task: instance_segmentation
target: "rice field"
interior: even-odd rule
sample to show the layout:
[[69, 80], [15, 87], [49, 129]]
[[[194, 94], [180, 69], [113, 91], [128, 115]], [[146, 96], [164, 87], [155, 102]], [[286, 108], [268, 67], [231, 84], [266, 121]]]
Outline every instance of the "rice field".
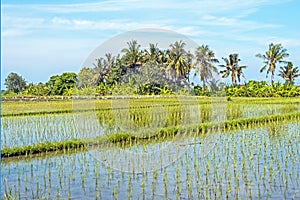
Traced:
[[[66, 101], [46, 102], [6, 102], [2, 104], [2, 119], [1, 134], [2, 160], [1, 199], [181, 199], [300, 199], [300, 99], [233, 98], [231, 102], [225, 99], [193, 98], [142, 98], [125, 100]], [[64, 143], [72, 140], [81, 141], [82, 145], [78, 148], [66, 145], [56, 151], [48, 151], [16, 156], [4, 156], [3, 152], [17, 150], [22, 147], [31, 148], [40, 145], [58, 142]], [[101, 142], [94, 142], [101, 137]]]

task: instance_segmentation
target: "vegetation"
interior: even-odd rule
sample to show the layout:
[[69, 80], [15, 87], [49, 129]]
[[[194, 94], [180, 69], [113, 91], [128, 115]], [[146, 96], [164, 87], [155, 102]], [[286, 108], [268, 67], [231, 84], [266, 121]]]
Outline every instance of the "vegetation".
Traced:
[[278, 82], [273, 84], [273, 86], [269, 86], [266, 81], [259, 81], [261, 82], [254, 81], [250, 81], [244, 85], [234, 86], [226, 86], [225, 90], [227, 96], [240, 97], [295, 97], [300, 96], [300, 89], [299, 87], [288, 84], [282, 84]]
[[230, 54], [229, 57], [229, 59], [225, 58], [221, 58], [225, 61], [226, 64], [225, 65], [221, 65], [219, 66], [227, 69], [220, 71], [220, 74], [222, 74], [222, 77], [225, 78], [227, 78], [231, 73], [231, 76], [232, 84], [235, 85], [237, 84], [237, 79], [239, 83], [240, 82], [240, 78], [241, 76], [244, 77], [244, 75], [242, 71], [242, 69], [246, 68], [246, 66], [241, 66], [237, 63], [241, 60], [238, 58], [238, 54]]
[[[72, 125], [73, 121], [62, 122], [68, 124], [61, 128], [61, 123], [56, 122], [57, 129], [52, 128], [50, 131], [55, 131], [55, 133], [49, 132], [44, 130], [43, 125], [52, 124], [56, 121], [66, 120], [68, 113], [66, 113], [60, 118], [61, 111], [55, 112], [55, 110], [43, 114], [39, 113], [34, 113], [40, 118], [42, 123], [35, 122], [36, 126], [41, 128], [34, 128], [39, 134], [34, 136], [34, 134], [30, 132], [31, 128], [28, 129], [27, 119], [20, 119], [21, 121], [11, 119], [6, 116], [3, 120], [4, 131], [9, 130], [13, 127], [16, 129], [13, 137], [19, 138], [18, 143], [14, 144], [7, 143], [10, 137], [7, 135], [2, 138], [2, 144], [5, 148], [2, 148], [1, 157], [7, 157], [25, 155], [77, 148], [84, 146], [108, 144], [106, 142], [128, 142], [131, 140], [147, 140], [151, 138], [157, 139], [162, 138], [173, 137], [178, 134], [183, 134], [187, 131], [193, 133], [205, 133], [212, 129], [231, 130], [237, 127], [242, 127], [255, 126], [255, 124], [266, 123], [284, 120], [298, 120], [300, 117], [299, 112], [295, 112], [294, 108], [286, 107], [283, 112], [276, 113], [276, 111], [266, 110], [270, 114], [265, 116], [264, 105], [260, 109], [261, 113], [253, 113], [252, 116], [242, 117], [246, 113], [252, 112], [251, 108], [245, 108], [244, 103], [239, 102], [240, 106], [229, 103], [226, 109], [226, 116], [227, 120], [218, 122], [211, 123], [212, 108], [206, 105], [209, 101], [202, 101], [201, 112], [201, 124], [193, 124], [186, 115], [191, 105], [188, 101], [186, 105], [182, 104], [161, 104], [167, 113], [167, 117], [162, 113], [152, 113], [152, 117], [149, 119], [149, 109], [153, 107], [147, 101], [143, 102], [146, 106], [137, 105], [129, 108], [129, 115], [125, 114], [128, 112], [122, 108], [113, 108], [117, 111], [103, 108], [97, 111], [98, 123], [109, 127], [105, 130], [109, 132], [115, 129], [115, 125], [127, 127], [134, 131], [136, 127], [147, 127], [147, 124], [154, 123], [159, 128], [153, 127], [146, 129], [147, 134], [139, 131], [135, 133], [121, 131], [113, 132], [107, 135], [98, 136], [90, 139], [88, 135], [76, 135], [69, 133], [63, 137], [58, 134], [60, 131], [67, 132], [67, 130], [73, 132], [79, 130], [73, 130]], [[32, 142], [25, 142], [29, 140], [24, 136], [24, 132], [29, 132]], [[122, 121], [118, 121], [111, 113], [116, 111], [116, 115], [122, 117]], [[89, 121], [92, 119], [84, 117], [89, 115], [80, 115], [81, 120]], [[89, 127], [84, 126], [84, 130], [91, 130], [92, 124], [88, 124]], [[54, 138], [65, 138], [75, 138], [70, 140], [62, 139], [58, 141]], [[162, 119], [166, 121], [164, 125], [158, 125]], [[22, 129], [22, 133], [18, 135], [18, 127]], [[48, 114], [60, 114], [60, 115], [53, 115], [49, 119]], [[21, 142], [23, 137], [25, 143], [22, 146]], [[155, 134], [149, 134], [150, 128]], [[50, 142], [52, 136], [55, 140]], [[27, 113], [19, 113], [23, 116]], [[251, 107], [255, 109], [253, 103]], [[189, 122], [187, 125], [183, 121]], [[43, 141], [44, 136], [47, 140]], [[38, 143], [33, 141], [41, 141]], [[291, 100], [288, 105], [291, 105]]]
[[16, 73], [12, 72], [6, 77], [4, 85], [6, 85], [7, 89], [8, 92], [12, 92], [11, 91], [18, 94], [20, 92], [24, 90], [26, 86], [26, 82], [24, 78]]
[[[78, 74], [71, 72], [66, 72], [60, 75], [51, 76], [49, 80], [45, 83], [29, 83], [27, 86], [24, 78], [12, 72], [6, 79], [7, 91], [3, 92], [2, 96], [9, 97], [18, 96], [50, 96], [61, 95], [66, 96], [79, 95], [95, 95], [99, 94], [104, 95], [166, 95], [179, 94], [205, 96], [218, 95], [222, 94], [221, 90], [226, 89], [226, 94], [232, 96], [249, 96], [252, 92], [245, 94], [242, 92], [234, 93], [241, 88], [236, 84], [241, 82], [241, 78], [246, 78], [243, 70], [247, 67], [244, 65], [239, 65], [240, 60], [238, 53], [230, 54], [228, 58], [222, 58], [225, 63], [218, 66], [222, 68], [219, 73], [224, 78], [231, 77], [232, 84], [225, 87], [225, 83], [214, 78], [218, 73], [218, 68], [214, 65], [219, 62], [214, 53], [207, 45], [200, 45], [193, 53], [186, 49], [186, 44], [182, 41], [177, 41], [172, 44], [166, 49], [160, 49], [157, 44], [149, 44], [149, 49], [142, 49], [136, 40], [132, 40], [127, 43], [128, 47], [123, 49], [119, 55], [115, 56], [110, 53], [105, 54], [104, 58], [97, 58], [92, 66], [84, 66]], [[292, 62], [288, 62], [284, 60], [289, 55], [286, 50], [279, 44], [270, 43], [268, 51], [263, 54], [257, 54], [256, 56], [263, 59], [264, 65], [259, 72], [267, 71], [267, 76], [271, 72], [271, 82], [270, 87], [261, 82], [257, 82], [256, 85], [263, 85], [260, 96], [268, 97], [271, 90], [274, 92], [274, 96], [282, 96], [287, 97], [288, 93], [291, 97], [299, 95], [299, 90], [295, 87], [285, 86], [279, 86], [278, 82], [274, 88], [274, 78], [277, 65], [281, 63], [288, 63], [283, 67], [281, 66], [278, 76], [282, 77], [285, 81], [284, 85], [292, 85], [299, 74], [298, 68], [293, 66]], [[191, 73], [195, 77], [199, 76], [200, 86], [190, 81]], [[248, 81], [244, 85], [253, 85], [253, 81]], [[284, 87], [284, 93], [282, 87]]]
[[[2, 198], [57, 199], [88, 197], [117, 199], [147, 197], [173, 199], [185, 198], [192, 199], [212, 198], [216, 199], [235, 198], [239, 199], [264, 198], [265, 196], [298, 199], [299, 164], [299, 102], [299, 98], [249, 98], [233, 97], [228, 101], [218, 97], [188, 97], [180, 100], [174, 97], [128, 98], [128, 108], [122, 104], [123, 99], [23, 102], [3, 102], [1, 143], [2, 171]], [[84, 109], [88, 109], [91, 102], [96, 108], [91, 111], [69, 113], [64, 111], [68, 109], [72, 110], [73, 103]], [[99, 130], [104, 130], [104, 134], [99, 134]], [[32, 111], [30, 116], [25, 114]]]
[[218, 59], [215, 58], [215, 55], [213, 51], [209, 49], [207, 45], [203, 45], [198, 47], [195, 53], [196, 60], [195, 67], [195, 71], [194, 76], [195, 76], [199, 75], [200, 79], [201, 82], [202, 80], [202, 85], [204, 89], [205, 87], [206, 83], [207, 85], [207, 80], [213, 78], [213, 72], [216, 73], [218, 71], [214, 64], [219, 62]]
[[[285, 66], [280, 68], [279, 75], [287, 81], [283, 84], [273, 82], [276, 67], [288, 55], [281, 45], [270, 44], [266, 54], [257, 56], [264, 59], [264, 67], [260, 70], [272, 74], [270, 86], [266, 81], [249, 81], [242, 85], [238, 84], [244, 76], [243, 69], [247, 67], [239, 64], [238, 54], [230, 54], [228, 58], [222, 58], [225, 63], [219, 73], [225, 78], [231, 77], [232, 84], [228, 85], [214, 78], [218, 71], [216, 65], [218, 61], [213, 52], [206, 44], [198, 47], [195, 52], [190, 52], [183, 41], [176, 41], [166, 49], [159, 49], [157, 44], [149, 44], [149, 49], [142, 49], [138, 42], [134, 40], [116, 56], [108, 53], [102, 58], [97, 58], [92, 66], [84, 66], [79, 73], [68, 72], [50, 77], [46, 83], [30, 84], [26, 85], [25, 79], [15, 73], [6, 78], [7, 91], [2, 93], [1, 128], [2, 199], [76, 199], [80, 198], [113, 199], [260, 199], [268, 198], [299, 199], [300, 156], [299, 151], [300, 89], [292, 83], [299, 75], [298, 68], [289, 63]], [[192, 75], [199, 77], [201, 85], [196, 85], [189, 80]]]
[[286, 66], [282, 67], [280, 67], [280, 70], [278, 76], [282, 77], [285, 81], [287, 85], [288, 84], [293, 85], [294, 83], [294, 79], [300, 76], [299, 70], [298, 67], [293, 67], [293, 64], [290, 62], [288, 62]]
[[263, 59], [263, 62], [264, 64], [260, 71], [261, 72], [267, 70], [267, 77], [270, 72], [271, 74], [271, 78], [270, 76], [271, 84], [272, 86], [273, 84], [273, 82], [275, 73], [276, 65], [283, 62], [284, 63], [287, 61], [283, 60], [289, 56], [289, 55], [287, 52], [287, 50], [283, 48], [281, 44], [275, 44], [271, 43], [270, 45], [269, 43], [269, 47], [268, 51], [265, 52], [265, 54], [257, 54], [256, 57]]

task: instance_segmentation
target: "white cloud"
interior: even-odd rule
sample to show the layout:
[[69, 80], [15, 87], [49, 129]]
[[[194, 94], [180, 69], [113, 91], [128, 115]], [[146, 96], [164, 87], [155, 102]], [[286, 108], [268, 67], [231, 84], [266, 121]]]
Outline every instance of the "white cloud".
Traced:
[[7, 30], [2, 30], [2, 34], [1, 32], [2, 37], [11, 37], [22, 36], [28, 34], [28, 31], [19, 30], [13, 29], [9, 29]]
[[59, 18], [60, 17], [55, 17], [50, 21], [54, 24], [61, 25], [70, 25], [71, 24], [71, 20], [67, 19]]
[[129, 20], [109, 20], [111, 21], [106, 20], [92, 21], [94, 20], [73, 19], [69, 19], [63, 18], [55, 17], [51, 20], [51, 24], [53, 28], [57, 28], [62, 27], [65, 29], [78, 30], [102, 30], [125, 31], [142, 28], [166, 28], [167, 26], [160, 23], [152, 22], [138, 23], [140, 22], [133, 22]]
[[45, 19], [43, 18], [37, 18], [31, 17], [33, 18], [23, 17], [19, 17], [3, 15], [2, 18], [2, 26], [6, 28], [18, 28], [22, 29], [31, 28], [38, 28], [44, 24], [45, 23]]

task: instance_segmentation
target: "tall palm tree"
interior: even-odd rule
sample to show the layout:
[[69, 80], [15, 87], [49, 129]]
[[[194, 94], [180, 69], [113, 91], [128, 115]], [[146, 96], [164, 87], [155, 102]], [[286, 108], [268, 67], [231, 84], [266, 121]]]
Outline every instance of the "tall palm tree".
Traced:
[[222, 78], [226, 78], [227, 77], [231, 74], [232, 83], [236, 85], [238, 78], [238, 82], [240, 82], [240, 76], [245, 77], [243, 71], [242, 73], [242, 69], [246, 68], [248, 66], [239, 66], [238, 63], [241, 60], [238, 58], [238, 54], [230, 54], [229, 56], [229, 60], [226, 58], [222, 57], [226, 64], [224, 65], [220, 65], [220, 67], [223, 67], [227, 69], [220, 71], [220, 74], [222, 74]]
[[95, 86], [96, 85], [100, 82], [105, 83], [108, 78], [109, 78], [111, 69], [115, 65], [116, 59], [117, 58], [110, 53], [106, 53], [105, 56], [105, 58], [100, 58], [96, 59], [96, 63], [92, 64], [94, 65], [93, 71], [94, 75], [92, 79], [92, 80]]
[[106, 53], [105, 56], [105, 58], [103, 60], [103, 66], [105, 70], [105, 79], [108, 79], [110, 76], [112, 68], [115, 66], [116, 62], [116, 57], [114, 56], [110, 53]]
[[138, 67], [142, 65], [142, 55], [140, 50], [140, 46], [137, 42], [136, 40], [131, 40], [133, 41], [127, 42], [128, 48], [126, 48], [122, 49], [122, 53], [124, 53], [123, 60], [124, 58], [124, 63], [127, 67], [134, 68]]
[[144, 50], [143, 55], [144, 60], [145, 64], [146, 62], [148, 63], [155, 64], [159, 64], [159, 59], [160, 51], [158, 47], [157, 46], [157, 42], [156, 44], [150, 43], [149, 46], [149, 50]]
[[268, 75], [271, 71], [271, 83], [273, 86], [273, 82], [276, 66], [277, 63], [287, 62], [283, 60], [289, 56], [289, 55], [287, 52], [287, 50], [283, 48], [281, 44], [275, 44], [275, 46], [272, 42], [270, 45], [269, 43], [269, 47], [268, 51], [265, 52], [265, 54], [257, 54], [256, 57], [263, 59], [264, 66], [263, 64], [263, 66], [260, 70], [261, 73], [266, 70], [267, 70], [267, 74], [266, 77], [268, 77]]
[[289, 84], [293, 85], [294, 83], [294, 79], [300, 76], [299, 70], [298, 67], [293, 67], [293, 66], [292, 62], [288, 62], [286, 66], [282, 67], [280, 67], [280, 70], [278, 75], [284, 79], [285, 79], [286, 83]]
[[215, 55], [213, 51], [209, 49], [210, 48], [206, 45], [202, 45], [197, 48], [195, 52], [195, 56], [196, 62], [194, 68], [195, 66], [195, 71], [194, 76], [195, 78], [198, 74], [200, 77], [200, 81], [202, 81], [204, 88], [208, 78], [209, 79], [212, 78], [213, 72], [218, 72], [217, 68], [214, 65], [214, 63], [218, 63], [219, 62], [218, 59], [215, 58]]
[[116, 59], [117, 58], [110, 53], [106, 53], [103, 62], [105, 68], [109, 70], [108, 71], [112, 68], [115, 63]]
[[189, 72], [189, 68], [187, 60], [187, 53], [184, 48], [186, 44], [181, 40], [179, 42], [177, 41], [173, 44], [170, 45], [170, 48], [168, 52], [167, 51], [168, 56], [167, 65], [167, 69], [169, 72], [170, 76], [174, 78], [175, 82], [179, 82], [183, 79], [187, 79], [187, 75]]
[[107, 75], [107, 69], [105, 67], [104, 63], [104, 59], [102, 58], [98, 58], [97, 60], [96, 58], [96, 63], [93, 63], [94, 66], [93, 71], [94, 75], [92, 79], [93, 85], [97, 85], [101, 82], [104, 83]]

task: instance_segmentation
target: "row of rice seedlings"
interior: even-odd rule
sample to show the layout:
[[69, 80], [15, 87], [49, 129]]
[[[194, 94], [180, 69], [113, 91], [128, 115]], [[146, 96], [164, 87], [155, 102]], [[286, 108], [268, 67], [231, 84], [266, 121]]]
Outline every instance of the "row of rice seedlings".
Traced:
[[[56, 118], [47, 117], [46, 119], [50, 119], [49, 124], [51, 131], [46, 134], [39, 133], [39, 131], [34, 132], [37, 134], [29, 136], [31, 133], [23, 134], [27, 129], [21, 130], [21, 126], [18, 126], [19, 134], [8, 134], [4, 132], [1, 136], [3, 139], [3, 150], [1, 155], [19, 155], [37, 152], [37, 153], [51, 151], [59, 149], [66, 149], [80, 146], [84, 143], [89, 145], [89, 143], [72, 138], [94, 138], [103, 136], [110, 141], [120, 141], [128, 139], [132, 137], [145, 138], [143, 137], [149, 138], [154, 136], [160, 137], [164, 137], [171, 134], [178, 134], [179, 129], [186, 130], [190, 129], [196, 131], [196, 135], [200, 131], [205, 131], [210, 127], [214, 127], [224, 129], [224, 128], [229, 130], [236, 127], [241, 126], [245, 128], [251, 124], [258, 124], [273, 121], [279, 121], [285, 119], [299, 119], [299, 113], [294, 113], [283, 115], [275, 115], [252, 118], [248, 118], [222, 122], [216, 122], [216, 124], [204, 124], [188, 126], [184, 125], [177, 127], [163, 128], [151, 130], [152, 129], [146, 129], [143, 131], [127, 132], [131, 134], [116, 135], [116, 132], [111, 131], [111, 132], [105, 130], [101, 124], [99, 125], [98, 121], [91, 115], [85, 112], [85, 115], [77, 115], [78, 119], [71, 118], [76, 124], [75, 128], [69, 124], [65, 123], [60, 124], [61, 126], [57, 126], [54, 122]], [[43, 127], [41, 120], [40, 118], [35, 125], [35, 121], [29, 130], [32, 130], [36, 127]], [[13, 131], [7, 120], [2, 128], [8, 131]], [[68, 135], [69, 131], [70, 130], [76, 131], [76, 134]], [[34, 145], [21, 146], [31, 142], [27, 142], [31, 141]], [[30, 119], [25, 118], [24, 121], [30, 123]], [[19, 138], [17, 139], [12, 139], [13, 142], [10, 141], [9, 138]], [[16, 143], [9, 145], [13, 147], [8, 146], [9, 142]], [[125, 133], [130, 128], [125, 129]], [[26, 139], [23, 135], [27, 135]], [[68, 116], [64, 116], [68, 119]], [[63, 129], [61, 129], [60, 129], [62, 125]], [[48, 136], [52, 136], [52, 138]], [[55, 142], [60, 141], [62, 142]]]
[[[43, 142], [47, 142], [58, 141], [76, 138], [84, 138], [102, 135], [106, 133], [114, 132], [119, 129], [128, 130], [146, 130], [148, 131], [165, 127], [192, 124], [206, 123], [215, 120], [218, 116], [221, 120], [231, 120], [246, 117], [250, 117], [280, 113], [285, 113], [300, 110], [293, 105], [289, 105], [281, 107], [273, 107], [265, 105], [254, 107], [239, 104], [235, 105], [229, 103], [226, 107], [223, 118], [220, 112], [224, 105], [213, 104], [191, 105], [162, 106], [158, 104], [158, 107], [136, 108], [121, 109], [113, 110], [109, 109], [93, 113], [67, 114], [42, 115], [26, 117], [27, 116], [17, 117], [4, 117], [2, 121], [2, 133], [1, 137], [2, 143], [2, 147], [9, 147], [30, 145]], [[106, 103], [101, 105], [109, 108], [107, 100]], [[84, 102], [80, 101], [80, 105]], [[217, 112], [217, 115], [212, 114]]]
[[[90, 105], [93, 105], [92, 109], [99, 110], [112, 109], [111, 106], [114, 102], [119, 102], [119, 99], [100, 100], [88, 99], [84, 100], [80, 100], [72, 99], [74, 100], [52, 101], [41, 101], [21, 102], [23, 101], [17, 102], [2, 102], [2, 110], [1, 117], [8, 116], [18, 116], [31, 115], [48, 114], [69, 113], [75, 111], [91, 109]], [[125, 99], [121, 100], [129, 103], [128, 106], [133, 107], [139, 107], [139, 108], [159, 105], [170, 106], [179, 104], [178, 99], [173, 97], [174, 98], [157, 98], [149, 100], [148, 98], [134, 99]], [[206, 103], [210, 101], [210, 98], [205, 98], [200, 101], [188, 98], [181, 100], [181, 104], [188, 104], [197, 102], [202, 103]]]
[[[27, 113], [37, 113], [41, 114], [52, 113], [56, 113], [68, 111], [72, 111], [74, 108], [74, 103], [77, 108], [84, 109], [88, 101], [92, 101], [95, 106], [95, 109], [100, 109], [107, 108], [111, 109], [112, 102], [116, 101], [120, 101], [119, 99], [97, 100], [78, 100], [77, 101], [75, 97], [74, 100], [52, 101], [13, 102], [2, 102], [2, 116], [15, 115]], [[174, 105], [178, 104], [182, 105], [186, 104], [186, 105], [197, 102], [199, 104], [210, 104], [214, 101], [220, 97], [186, 97], [174, 96], [176, 97], [171, 97], [163, 98], [165, 97], [155, 98], [134, 98], [125, 100], [129, 102], [129, 106], [134, 107], [154, 105]], [[253, 104], [290, 104], [299, 105], [299, 98], [244, 98], [232, 97], [231, 100], [234, 104], [242, 104], [246, 105]], [[224, 96], [219, 98], [224, 99]]]

